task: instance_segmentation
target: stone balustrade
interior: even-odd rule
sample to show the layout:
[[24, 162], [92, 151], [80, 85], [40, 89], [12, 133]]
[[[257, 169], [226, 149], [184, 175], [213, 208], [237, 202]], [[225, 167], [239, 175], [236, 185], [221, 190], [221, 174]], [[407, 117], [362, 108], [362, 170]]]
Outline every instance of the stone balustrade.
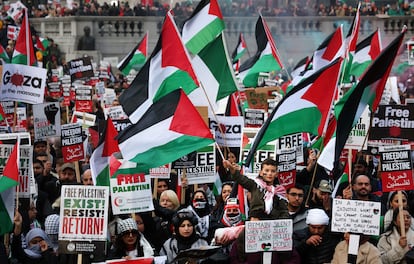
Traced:
[[[100, 16], [86, 17], [75, 17], [41, 18], [31, 19], [31, 23], [42, 37], [52, 37], [60, 47], [64, 54], [74, 54], [78, 40], [83, 34], [83, 28], [88, 25], [91, 29], [91, 34], [96, 40], [96, 47], [104, 57], [115, 57], [122, 58], [138, 43], [145, 33], [149, 31], [149, 51], [153, 50], [159, 35], [163, 21], [163, 17], [104, 17]], [[345, 36], [352, 21], [352, 17], [265, 17], [274, 38], [283, 61], [291, 61], [295, 62], [305, 56], [310, 56], [323, 40], [327, 36], [335, 30], [338, 26], [343, 25]], [[401, 30], [404, 25], [408, 25], [407, 40], [414, 35], [414, 17], [407, 16], [399, 17], [365, 17], [361, 17], [360, 40], [378, 28], [381, 30], [383, 45], [388, 44]], [[239, 32], [244, 34], [250, 54], [255, 53], [256, 47], [254, 32], [257, 17], [225, 17], [226, 28], [225, 33], [227, 45], [231, 54], [237, 43]], [[176, 17], [177, 26], [181, 26], [184, 20]]]

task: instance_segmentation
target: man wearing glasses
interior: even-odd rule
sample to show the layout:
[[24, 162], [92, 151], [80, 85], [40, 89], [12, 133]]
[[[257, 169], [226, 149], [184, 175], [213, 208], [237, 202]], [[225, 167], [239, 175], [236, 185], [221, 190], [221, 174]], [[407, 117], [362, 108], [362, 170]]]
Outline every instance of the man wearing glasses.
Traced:
[[305, 190], [303, 186], [297, 183], [294, 187], [291, 187], [287, 189], [288, 210], [291, 217], [293, 221], [293, 231], [303, 229], [307, 227], [306, 220], [307, 212], [307, 208], [304, 207], [304, 200]]

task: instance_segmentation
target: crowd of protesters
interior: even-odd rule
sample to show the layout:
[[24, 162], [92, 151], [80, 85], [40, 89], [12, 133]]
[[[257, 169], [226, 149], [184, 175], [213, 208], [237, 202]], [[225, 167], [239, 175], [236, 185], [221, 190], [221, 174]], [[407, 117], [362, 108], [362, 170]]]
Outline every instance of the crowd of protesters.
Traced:
[[[30, 2], [26, 3], [31, 10], [30, 17], [40, 18], [44, 18], [68, 16], [165, 16], [166, 12], [172, 7], [175, 15], [179, 17], [187, 17], [193, 13], [196, 2], [190, 1], [177, 2], [172, 6], [155, 1], [152, 5], [144, 5], [140, 3], [132, 4], [127, 1], [119, 1], [116, 3], [108, 4], [107, 2], [100, 4], [94, 0], [89, 1], [85, 1], [81, 7], [78, 3], [74, 3], [70, 8], [54, 2], [50, 4], [39, 4], [35, 6]], [[259, 5], [252, 1], [251, 5], [245, 2], [229, 1], [223, 1], [219, 3], [224, 16], [255, 16], [258, 12], [266, 16], [354, 16], [357, 6], [340, 1], [328, 3], [324, 3], [320, 1], [310, 0], [307, 1], [301, 0], [296, 1], [288, 1], [282, 6], [271, 6]], [[361, 16], [387, 15], [392, 16], [399, 16], [412, 15], [413, 6], [407, 1], [396, 1], [377, 4], [373, 1], [363, 1], [361, 8]], [[4, 18], [7, 6], [3, 4], [2, 9]]]

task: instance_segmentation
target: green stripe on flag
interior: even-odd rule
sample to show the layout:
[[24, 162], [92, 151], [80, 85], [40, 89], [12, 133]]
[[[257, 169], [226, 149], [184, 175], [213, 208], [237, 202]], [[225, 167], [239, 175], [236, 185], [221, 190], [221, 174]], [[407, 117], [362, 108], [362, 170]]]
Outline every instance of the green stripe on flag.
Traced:
[[218, 19], [215, 19], [209, 24], [202, 29], [192, 38], [185, 44], [187, 48], [191, 53], [196, 54], [202, 50], [211, 40], [215, 39], [217, 35], [221, 33], [224, 28], [224, 24], [223, 20], [216, 18]]

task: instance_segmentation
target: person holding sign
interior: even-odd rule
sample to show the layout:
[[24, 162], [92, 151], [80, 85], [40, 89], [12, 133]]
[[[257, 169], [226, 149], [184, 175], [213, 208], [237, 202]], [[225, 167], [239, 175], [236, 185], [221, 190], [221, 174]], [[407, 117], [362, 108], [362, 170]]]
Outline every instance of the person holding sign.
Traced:
[[[391, 224], [381, 236], [377, 246], [381, 254], [381, 259], [383, 264], [394, 263], [406, 263], [404, 259], [406, 253], [413, 247], [414, 243], [414, 231], [410, 229], [411, 223], [411, 216], [406, 208], [401, 211], [398, 207], [393, 211], [393, 216]], [[404, 226], [402, 226], [399, 220], [400, 214], [403, 214], [404, 220]], [[405, 236], [400, 235], [403, 227], [405, 231]]]
[[269, 220], [290, 218], [287, 207], [286, 192], [284, 187], [280, 185], [274, 185], [278, 175], [276, 161], [272, 159], [267, 159], [262, 162], [259, 176], [253, 180], [245, 176], [240, 174], [240, 166], [227, 160], [222, 161], [224, 168], [229, 169], [234, 180], [251, 193], [250, 208], [250, 220]]
[[[389, 193], [388, 198], [387, 207], [388, 209], [384, 217], [384, 230], [387, 230], [392, 221], [393, 215], [394, 210], [399, 207], [398, 200], [398, 193], [397, 191], [393, 191]], [[408, 196], [406, 192], [405, 191], [401, 191], [402, 197], [402, 205], [404, 208], [408, 208], [407, 202], [408, 198]], [[414, 231], [414, 221], [412, 217], [411, 218], [411, 224], [410, 228]]]
[[343, 241], [339, 242], [335, 250], [334, 256], [332, 260], [331, 264], [344, 264], [348, 263], [367, 264], [376, 264], [380, 263], [380, 253], [377, 247], [376, 247], [368, 241], [370, 237], [366, 235], [360, 235], [358, 251], [356, 258], [356, 262], [351, 262], [353, 261], [348, 260], [349, 256], [355, 256], [350, 254], [349, 253], [350, 233], [345, 233]]
[[114, 246], [109, 254], [109, 259], [118, 259], [123, 258], [128, 260], [132, 258], [141, 257], [150, 257], [154, 256], [154, 251], [151, 245], [146, 239], [143, 234], [138, 231], [138, 228], [135, 220], [131, 218], [126, 219], [122, 220], [118, 223], [118, 234]]
[[186, 260], [184, 261], [174, 261], [174, 260], [179, 252], [185, 250], [190, 249], [198, 249], [208, 245], [206, 241], [200, 237], [195, 228], [198, 223], [198, 219], [193, 212], [187, 209], [182, 209], [177, 212], [174, 216], [172, 221], [174, 228], [174, 233], [173, 237], [167, 240], [164, 244], [160, 252], [160, 256], [167, 256], [167, 260], [166, 263], [174, 264], [189, 263], [194, 263]]

